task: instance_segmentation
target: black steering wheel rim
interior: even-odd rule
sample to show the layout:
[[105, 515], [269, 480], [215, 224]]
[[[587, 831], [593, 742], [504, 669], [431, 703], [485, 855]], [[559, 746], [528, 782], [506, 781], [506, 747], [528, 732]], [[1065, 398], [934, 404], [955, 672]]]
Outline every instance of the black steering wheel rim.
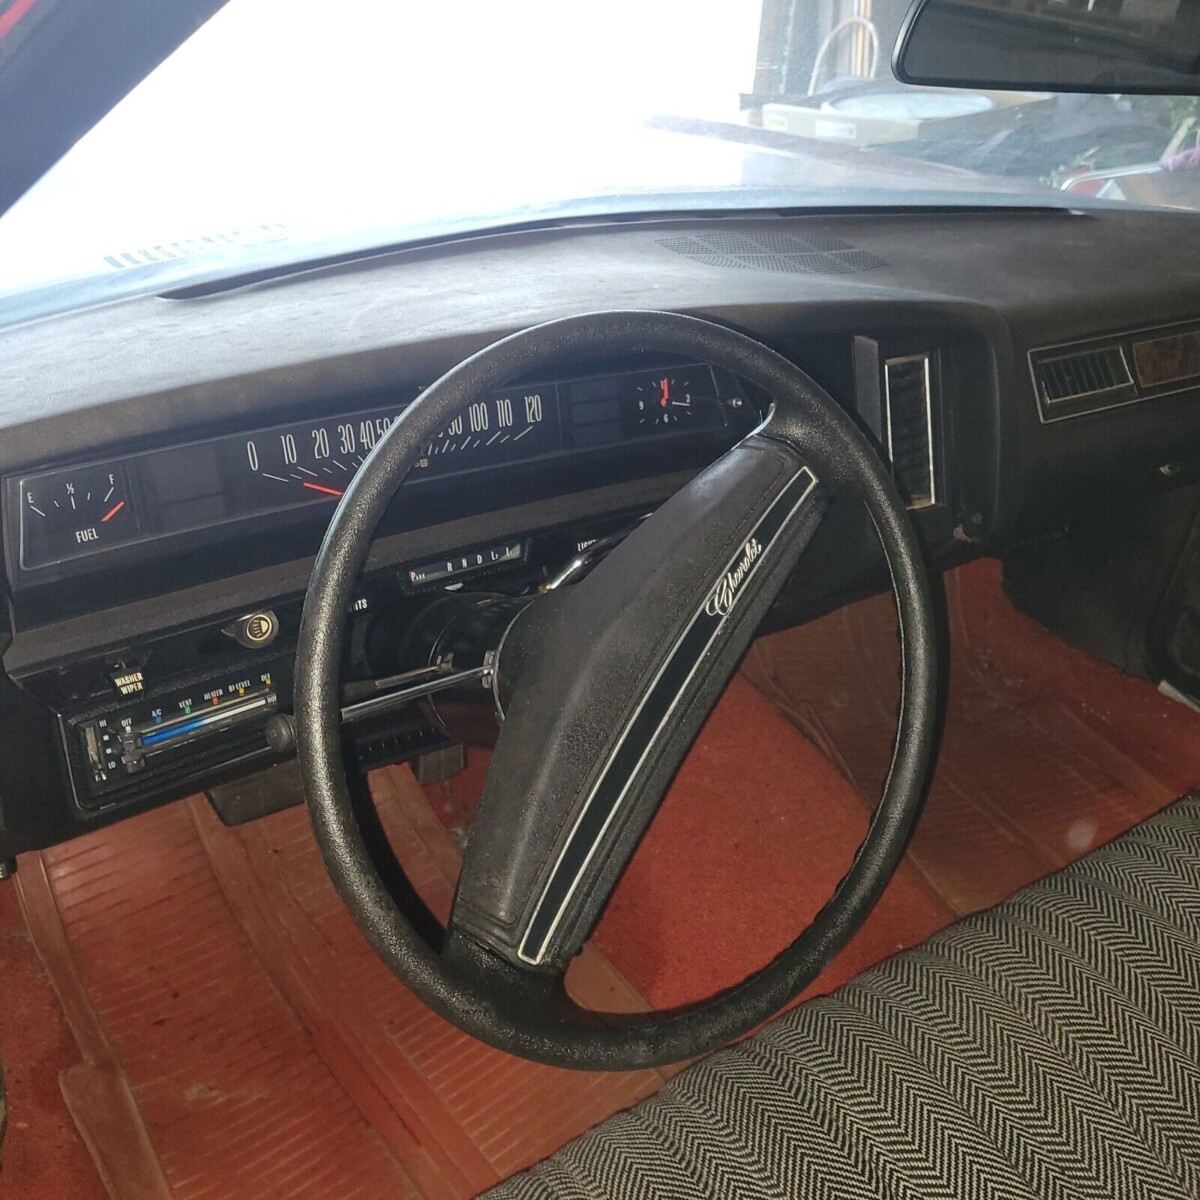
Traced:
[[[295, 694], [299, 760], [314, 832], [332, 880], [369, 943], [399, 978], [443, 1017], [485, 1042], [538, 1061], [590, 1069], [633, 1069], [693, 1057], [741, 1035], [779, 1009], [815, 978], [866, 918], [900, 860], [917, 814], [936, 736], [936, 628], [929, 586], [916, 536], [887, 469], [850, 418], [795, 365], [744, 334], [698, 318], [648, 311], [592, 313], [550, 322], [503, 339], [461, 363], [432, 385], [379, 442], [340, 502], [317, 558], [307, 594], [297, 651]], [[901, 695], [896, 747], [884, 792], [852, 864], [828, 903], [791, 945], [742, 983], [685, 1009], [604, 1020], [577, 1007], [554, 981], [527, 974], [465, 937], [451, 937], [439, 956], [411, 925], [381, 880], [356, 819], [342, 763], [339, 706], [341, 652], [350, 602], [378, 522], [423, 447], [480, 395], [575, 354], [639, 354], [647, 351], [696, 358], [727, 369], [776, 398], [767, 432], [804, 448], [823, 468], [825, 478], [864, 503], [874, 522], [891, 574], [900, 625]]]

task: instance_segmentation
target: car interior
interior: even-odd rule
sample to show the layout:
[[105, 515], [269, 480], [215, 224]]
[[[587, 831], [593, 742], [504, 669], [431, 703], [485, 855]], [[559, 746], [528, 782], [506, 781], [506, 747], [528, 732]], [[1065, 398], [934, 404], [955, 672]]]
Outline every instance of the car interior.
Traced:
[[399, 1197], [582, 1200], [703, 1197], [1200, 1197], [1200, 278], [1200, 8], [1183, 0], [773, 0], [701, 11], [673, 0], [568, 12], [546, 3], [317, 7], [266, 0], [2, 0], [0, 11], [0, 1006], [0, 1194], [7, 1198]]

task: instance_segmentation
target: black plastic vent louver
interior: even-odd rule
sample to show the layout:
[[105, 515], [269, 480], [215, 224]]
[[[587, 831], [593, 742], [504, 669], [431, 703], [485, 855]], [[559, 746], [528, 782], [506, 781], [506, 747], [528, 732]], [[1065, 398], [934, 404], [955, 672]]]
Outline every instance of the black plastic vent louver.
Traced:
[[1118, 342], [1065, 353], [1061, 348], [1035, 351], [1029, 356], [1040, 414], [1043, 421], [1051, 421], [1084, 414], [1132, 402], [1138, 398], [1123, 347]]
[[933, 431], [933, 374], [930, 354], [919, 354], [888, 359], [884, 365], [885, 435], [894, 478], [910, 509], [929, 507], [937, 503], [937, 495]]
[[819, 234], [764, 233], [716, 233], [658, 239], [658, 244], [668, 250], [709, 266], [783, 273], [838, 275], [865, 271], [887, 266], [886, 260], [835, 238]]

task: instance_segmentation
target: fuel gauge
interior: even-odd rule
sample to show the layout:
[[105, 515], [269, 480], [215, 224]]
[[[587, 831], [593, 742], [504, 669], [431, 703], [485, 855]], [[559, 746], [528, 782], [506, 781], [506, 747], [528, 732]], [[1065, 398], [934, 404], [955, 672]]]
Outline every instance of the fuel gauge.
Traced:
[[138, 516], [132, 502], [125, 465], [117, 464], [64, 469], [24, 478], [20, 482], [21, 528], [21, 564], [24, 569], [33, 569], [65, 561], [136, 540], [140, 531]]

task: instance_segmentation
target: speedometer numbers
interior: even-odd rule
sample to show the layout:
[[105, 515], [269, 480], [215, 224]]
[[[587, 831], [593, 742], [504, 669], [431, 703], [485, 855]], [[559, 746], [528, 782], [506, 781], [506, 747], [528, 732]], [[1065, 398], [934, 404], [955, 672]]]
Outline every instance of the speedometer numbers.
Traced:
[[127, 475], [123, 465], [106, 466], [101, 464], [46, 473], [20, 480], [21, 534], [21, 564], [27, 569], [64, 561], [135, 540], [139, 532], [138, 515], [129, 492]]
[[560, 441], [556, 398], [540, 387], [490, 395], [473, 403], [428, 445], [416, 465], [416, 471], [437, 473], [469, 469], [538, 455], [559, 447]]
[[337, 499], [343, 494], [355, 472], [390, 426], [393, 417], [374, 415], [303, 424], [260, 433], [246, 440], [244, 464], [250, 473], [269, 483], [281, 486], [296, 494], [298, 499], [308, 492], [308, 499]]
[[[343, 494], [353, 476], [396, 418], [393, 414], [372, 414], [306, 423], [260, 432], [245, 440], [241, 467], [268, 487], [291, 493], [291, 502], [335, 500]], [[489, 395], [473, 404], [427, 445], [413, 469], [414, 479], [449, 474], [536, 456], [561, 448], [556, 396], [535, 388]]]

